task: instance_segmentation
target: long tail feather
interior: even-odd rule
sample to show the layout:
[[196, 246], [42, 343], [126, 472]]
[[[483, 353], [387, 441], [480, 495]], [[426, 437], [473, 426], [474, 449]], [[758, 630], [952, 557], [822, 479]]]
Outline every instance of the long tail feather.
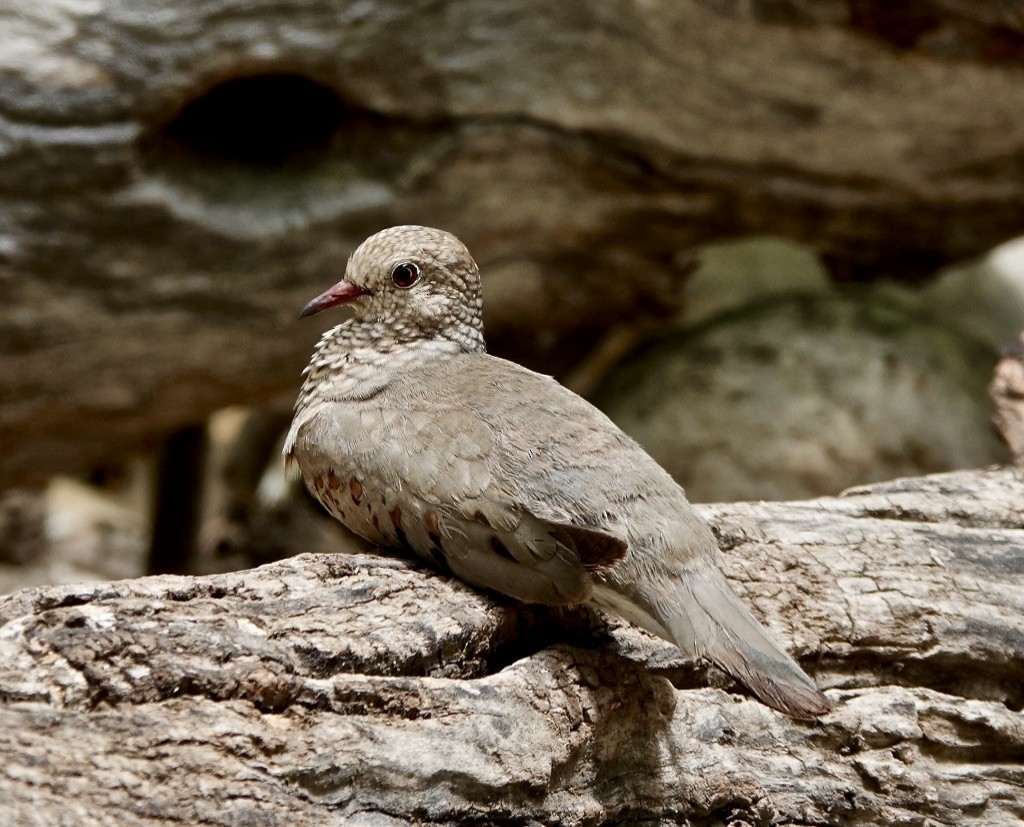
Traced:
[[814, 718], [830, 711], [834, 706], [795, 661], [773, 641], [766, 631], [748, 612], [716, 566], [708, 564], [686, 574], [679, 582], [685, 612], [676, 612], [665, 619], [675, 642], [682, 647], [684, 641], [697, 649], [692, 653], [707, 657], [751, 690], [768, 705], [796, 718]]
[[663, 575], [656, 586], [639, 590], [645, 597], [640, 601], [637, 593], [627, 600], [621, 592], [603, 587], [595, 591], [596, 602], [673, 643], [688, 654], [706, 657], [748, 688], [765, 704], [793, 717], [804, 719], [815, 718], [830, 711], [834, 706], [793, 659], [772, 640], [768, 633], [747, 611], [714, 562], [694, 562], [674, 575]]

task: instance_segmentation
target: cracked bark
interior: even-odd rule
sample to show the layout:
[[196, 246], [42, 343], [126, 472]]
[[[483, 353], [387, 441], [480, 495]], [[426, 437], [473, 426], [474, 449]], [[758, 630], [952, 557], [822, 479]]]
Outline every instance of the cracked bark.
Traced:
[[[521, 4], [514, 11], [488, 2], [244, 2], [240, 0], [98, 0], [86, 3], [43, 1], [0, 5], [0, 71], [0, 295], [0, 480], [8, 482], [89, 465], [126, 446], [197, 422], [224, 405], [262, 401], [293, 387], [317, 333], [293, 323], [294, 311], [336, 278], [355, 242], [385, 224], [415, 222], [444, 225], [464, 238], [484, 269], [490, 343], [500, 352], [558, 372], [573, 364], [600, 332], [619, 321], [662, 318], [676, 313], [689, 250], [708, 239], [754, 232], [784, 235], [813, 244], [841, 277], [918, 278], [948, 261], [974, 256], [1021, 231], [1024, 139], [1024, 23], [1011, 3], [916, 0], [908, 3], [840, 2], [693, 0], [637, 4], [591, 0]], [[294, 80], [220, 89], [215, 106], [189, 106], [228, 80], [269, 74]]]
[[13, 824], [215, 824], [638, 823], [662, 820], [701, 824], [1019, 824], [1024, 817], [1024, 471], [996, 469], [901, 480], [811, 502], [714, 505], [703, 508], [716, 525], [734, 585], [836, 701], [836, 712], [816, 724], [795, 723], [748, 698], [719, 674], [679, 659], [674, 650], [628, 627], [592, 615], [512, 605], [397, 559], [371, 556], [303, 556], [248, 572], [204, 578], [165, 577], [28, 590], [0, 599], [0, 821]]

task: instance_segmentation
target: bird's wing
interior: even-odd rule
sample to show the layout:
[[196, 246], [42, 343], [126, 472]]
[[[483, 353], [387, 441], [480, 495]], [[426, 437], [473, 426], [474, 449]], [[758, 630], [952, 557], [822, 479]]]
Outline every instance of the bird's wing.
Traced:
[[626, 540], [594, 528], [538, 516], [493, 475], [492, 461], [499, 442], [490, 426], [479, 419], [470, 407], [454, 403], [450, 397], [428, 399], [416, 394], [388, 394], [358, 402], [325, 402], [310, 411], [293, 430], [290, 449], [307, 479], [320, 473], [353, 474], [366, 498], [365, 508], [379, 508], [377, 530], [396, 545], [404, 545], [447, 568], [466, 581], [529, 602], [560, 604], [580, 602], [590, 597], [590, 571], [610, 566], [626, 554]]
[[[442, 392], [448, 406], [470, 409], [475, 422], [487, 428], [492, 440], [486, 459], [492, 478], [505, 488], [509, 497], [540, 518], [589, 528], [623, 538], [631, 543], [652, 532], [663, 538], [668, 548], [681, 555], [711, 553], [717, 548], [708, 528], [700, 520], [671, 476], [598, 409], [554, 380], [510, 362], [482, 354], [469, 354], [429, 368], [427, 380], [434, 388], [451, 388]], [[407, 386], [407, 393], [418, 392]]]
[[459, 577], [478, 586], [493, 589], [522, 600], [556, 605], [582, 602], [590, 597], [591, 583], [589, 572], [613, 564], [626, 553], [626, 541], [597, 531], [539, 519], [520, 505], [491, 499], [470, 501], [438, 510], [439, 535], [436, 550], [442, 554], [446, 565]]

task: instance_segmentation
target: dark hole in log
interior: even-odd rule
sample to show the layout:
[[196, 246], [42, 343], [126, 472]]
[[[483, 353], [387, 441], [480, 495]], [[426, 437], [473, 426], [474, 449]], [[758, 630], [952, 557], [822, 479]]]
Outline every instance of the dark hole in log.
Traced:
[[305, 160], [328, 149], [334, 136], [346, 118], [347, 108], [333, 91], [305, 77], [289, 74], [269, 74], [235, 79], [224, 82], [187, 104], [163, 130], [163, 136], [182, 149], [214, 159], [257, 165], [274, 165]]
[[909, 50], [914, 49], [925, 35], [934, 30], [941, 24], [941, 17], [929, 3], [913, 1], [894, 4], [876, 0], [848, 0], [850, 23], [853, 27], [885, 41], [900, 49]]
[[930, 0], [907, 0], [895, 4], [888, 0], [846, 0], [851, 27], [890, 44], [898, 49], [918, 51], [939, 57], [972, 59], [987, 63], [1020, 62], [1024, 57], [1024, 37], [1018, 25], [987, 24], [982, 16], [974, 20], [970, 14], [957, 14]]

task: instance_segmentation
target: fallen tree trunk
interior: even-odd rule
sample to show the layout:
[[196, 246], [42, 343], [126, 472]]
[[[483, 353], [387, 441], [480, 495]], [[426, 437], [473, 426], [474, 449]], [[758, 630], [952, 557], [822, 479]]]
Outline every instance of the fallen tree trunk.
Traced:
[[553, 823], [576, 825], [667, 820], [698, 824], [1018, 824], [1024, 817], [1024, 471], [1003, 469], [903, 480], [812, 502], [710, 506], [735, 585], [836, 701], [836, 711], [818, 723], [796, 723], [743, 696], [721, 676], [680, 659], [673, 649], [620, 624], [603, 625], [595, 615], [512, 605], [397, 559], [368, 556], [303, 556], [248, 572], [205, 578], [164, 577], [24, 591], [0, 600], [0, 822], [14, 824], [304, 824]]
[[1002, 0], [917, 0], [907, 3], [690, 0], [643, 4], [586, 0], [505, 6], [488, 2], [166, 0], [0, 3], [0, 365], [0, 483], [87, 466], [134, 443], [198, 422], [220, 406], [265, 400], [294, 387], [317, 332], [293, 321], [298, 308], [338, 277], [354, 244], [386, 224], [419, 222], [443, 226], [461, 235], [484, 268], [488, 334], [497, 351], [561, 372], [611, 323], [674, 315], [693, 246], [724, 236], [770, 232], [811, 243], [842, 278], [918, 278], [947, 262], [977, 255], [1021, 232], [1024, 204], [1024, 19]]

